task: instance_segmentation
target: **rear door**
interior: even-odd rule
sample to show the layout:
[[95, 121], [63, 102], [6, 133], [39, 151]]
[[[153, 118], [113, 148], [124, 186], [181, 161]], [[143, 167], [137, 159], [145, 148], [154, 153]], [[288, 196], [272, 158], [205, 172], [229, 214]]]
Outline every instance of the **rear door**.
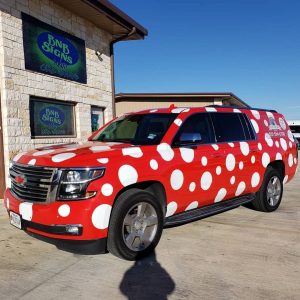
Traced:
[[219, 149], [218, 152], [223, 157], [221, 166], [222, 172], [223, 186], [216, 198], [216, 202], [226, 199], [235, 197], [248, 192], [252, 189], [251, 183], [256, 184], [255, 175], [252, 183], [251, 181], [252, 177], [255, 172], [255, 167], [257, 148], [253, 129], [247, 117], [243, 113], [221, 112], [217, 113], [211, 113], [212, 120]]

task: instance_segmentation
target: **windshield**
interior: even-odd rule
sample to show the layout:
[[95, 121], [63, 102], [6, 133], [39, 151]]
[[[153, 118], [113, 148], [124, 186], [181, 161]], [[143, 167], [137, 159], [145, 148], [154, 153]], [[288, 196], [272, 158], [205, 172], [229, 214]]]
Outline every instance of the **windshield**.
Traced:
[[94, 141], [113, 142], [119, 142], [130, 143], [136, 145], [152, 145], [159, 144], [172, 122], [174, 121], [178, 114], [161, 113], [157, 114], [153, 113], [151, 114], [139, 114], [123, 116], [119, 118], [98, 132], [92, 140]]

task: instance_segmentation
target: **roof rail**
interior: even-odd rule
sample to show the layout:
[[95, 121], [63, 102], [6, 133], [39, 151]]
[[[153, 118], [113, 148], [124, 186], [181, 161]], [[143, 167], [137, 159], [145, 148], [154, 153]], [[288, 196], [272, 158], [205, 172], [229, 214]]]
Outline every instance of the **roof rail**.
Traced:
[[277, 111], [275, 110], [267, 109], [257, 108], [247, 107], [235, 106], [231, 106], [215, 105], [208, 105], [205, 107], [212, 107], [227, 108], [232, 108], [243, 109], [254, 110], [263, 111], [267, 111], [275, 113], [277, 113]]

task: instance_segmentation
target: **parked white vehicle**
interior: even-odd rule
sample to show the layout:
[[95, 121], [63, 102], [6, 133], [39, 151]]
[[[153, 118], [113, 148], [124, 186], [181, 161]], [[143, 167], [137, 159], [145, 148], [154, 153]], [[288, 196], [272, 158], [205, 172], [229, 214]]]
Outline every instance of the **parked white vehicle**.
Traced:
[[288, 124], [295, 138], [297, 139], [298, 143], [298, 147], [300, 147], [300, 120], [290, 120], [292, 121], [288, 121]]

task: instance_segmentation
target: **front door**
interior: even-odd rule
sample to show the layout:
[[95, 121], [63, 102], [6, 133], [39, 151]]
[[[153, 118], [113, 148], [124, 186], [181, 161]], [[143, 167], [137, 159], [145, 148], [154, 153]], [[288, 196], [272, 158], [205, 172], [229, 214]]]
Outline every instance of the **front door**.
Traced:
[[0, 101], [0, 199], [2, 199], [4, 194], [5, 186], [5, 177], [4, 160], [4, 156], [3, 139], [2, 121], [1, 103]]

